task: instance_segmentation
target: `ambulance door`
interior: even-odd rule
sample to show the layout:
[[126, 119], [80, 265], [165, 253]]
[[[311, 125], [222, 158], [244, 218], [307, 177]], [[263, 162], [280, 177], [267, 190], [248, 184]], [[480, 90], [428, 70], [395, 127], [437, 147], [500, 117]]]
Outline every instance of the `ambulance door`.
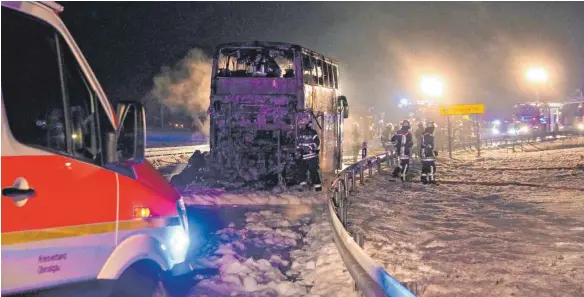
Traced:
[[116, 208], [117, 202], [116, 173], [103, 169], [104, 157], [104, 137], [100, 134], [114, 129], [83, 73], [75, 57], [58, 32], [49, 24], [18, 11], [2, 7], [2, 137], [1, 178], [2, 286], [2, 294], [39, 288], [95, 278], [115, 246]]

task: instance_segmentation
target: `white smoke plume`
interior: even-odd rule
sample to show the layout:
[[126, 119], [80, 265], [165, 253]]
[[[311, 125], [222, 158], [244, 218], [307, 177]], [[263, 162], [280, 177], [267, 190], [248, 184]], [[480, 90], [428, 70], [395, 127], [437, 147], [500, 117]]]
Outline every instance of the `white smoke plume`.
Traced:
[[194, 120], [195, 126], [202, 132], [208, 135], [209, 131], [209, 124], [207, 112], [210, 99], [210, 88], [212, 65], [212, 61], [201, 49], [191, 49], [187, 55], [172, 67], [163, 67], [160, 73], [155, 76], [153, 80], [154, 86], [148, 96], [148, 99], [166, 106], [172, 111], [176, 111], [181, 110], [189, 112]]

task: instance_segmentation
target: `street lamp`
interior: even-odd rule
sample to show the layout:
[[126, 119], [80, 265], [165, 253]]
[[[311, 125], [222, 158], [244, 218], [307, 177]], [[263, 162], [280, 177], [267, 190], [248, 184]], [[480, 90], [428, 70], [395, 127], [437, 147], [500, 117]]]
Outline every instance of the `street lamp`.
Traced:
[[527, 80], [533, 83], [543, 83], [548, 81], [548, 75], [546, 71], [543, 68], [539, 67], [534, 67], [529, 69], [528, 69], [526, 73]]
[[404, 107], [408, 106], [410, 102], [409, 101], [407, 98], [401, 98], [398, 106], [401, 108]]
[[[526, 73], [526, 77], [528, 81], [534, 84], [540, 84], [546, 83], [549, 79], [548, 74], [544, 68], [540, 67], [533, 67], [528, 69]], [[537, 85], [535, 86], [535, 90], [537, 99], [538, 102], [540, 99], [539, 89]]]
[[420, 87], [421, 90], [424, 95], [431, 97], [440, 97], [442, 96], [444, 91], [444, 87], [442, 82], [439, 78], [435, 77], [426, 76], [421, 78]]

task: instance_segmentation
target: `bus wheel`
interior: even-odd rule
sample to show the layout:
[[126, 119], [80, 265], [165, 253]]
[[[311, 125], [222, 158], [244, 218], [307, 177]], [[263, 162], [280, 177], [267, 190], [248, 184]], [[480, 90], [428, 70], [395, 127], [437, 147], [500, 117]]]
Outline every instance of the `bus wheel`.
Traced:
[[119, 277], [114, 286], [110, 297], [169, 297], [165, 289], [162, 279], [162, 270], [154, 263], [148, 260], [136, 263], [131, 266]]

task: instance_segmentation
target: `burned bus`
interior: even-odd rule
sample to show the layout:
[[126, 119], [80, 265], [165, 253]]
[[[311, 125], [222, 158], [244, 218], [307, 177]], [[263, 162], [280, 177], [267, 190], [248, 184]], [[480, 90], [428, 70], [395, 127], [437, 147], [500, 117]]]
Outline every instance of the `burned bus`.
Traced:
[[301, 46], [279, 42], [263, 42], [255, 41], [220, 44], [216, 47], [214, 55], [209, 112], [210, 116], [210, 153], [214, 164], [229, 174], [245, 181], [262, 180], [276, 180], [279, 185], [294, 182], [297, 147], [298, 122], [307, 119], [312, 120], [312, 126], [318, 133], [321, 140], [320, 153], [320, 165], [323, 172], [329, 172], [342, 168], [343, 120], [348, 117], [348, 105], [346, 97], [340, 95], [339, 66], [337, 61]]

